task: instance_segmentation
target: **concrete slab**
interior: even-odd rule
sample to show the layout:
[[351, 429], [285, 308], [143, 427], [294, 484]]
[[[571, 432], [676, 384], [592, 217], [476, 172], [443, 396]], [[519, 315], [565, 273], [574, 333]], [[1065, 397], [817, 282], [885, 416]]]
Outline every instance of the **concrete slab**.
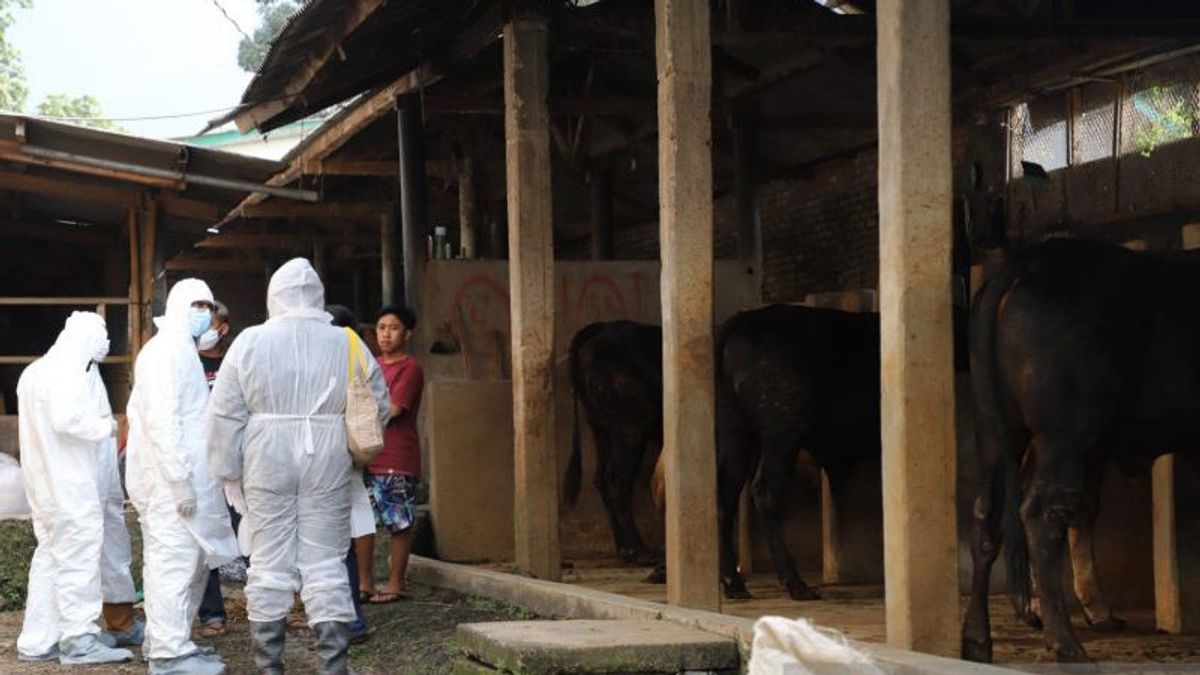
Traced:
[[504, 671], [534, 674], [571, 673], [677, 673], [685, 671], [714, 671], [735, 670], [740, 662], [735, 640], [664, 621], [575, 620], [571, 621], [530, 621], [466, 624], [458, 626], [456, 646], [476, 661]]

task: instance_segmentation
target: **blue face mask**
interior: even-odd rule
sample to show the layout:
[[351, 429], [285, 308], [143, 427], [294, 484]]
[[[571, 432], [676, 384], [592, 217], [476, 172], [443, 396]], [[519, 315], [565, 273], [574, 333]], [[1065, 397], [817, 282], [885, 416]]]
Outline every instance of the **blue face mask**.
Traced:
[[193, 338], [197, 338], [204, 334], [211, 326], [211, 311], [207, 309], [191, 308], [188, 315], [189, 332]]

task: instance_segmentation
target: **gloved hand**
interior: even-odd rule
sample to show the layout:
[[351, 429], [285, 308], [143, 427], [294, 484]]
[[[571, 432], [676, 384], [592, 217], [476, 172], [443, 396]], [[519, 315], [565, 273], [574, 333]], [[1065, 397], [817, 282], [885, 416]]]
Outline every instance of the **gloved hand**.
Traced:
[[177, 513], [184, 518], [189, 518], [195, 514], [197, 507], [197, 495], [189, 479], [184, 481], [174, 482], [173, 481], [168, 483], [175, 501]]
[[224, 491], [227, 503], [240, 515], [245, 516], [247, 512], [247, 504], [245, 498], [241, 479], [227, 480], [223, 482]]

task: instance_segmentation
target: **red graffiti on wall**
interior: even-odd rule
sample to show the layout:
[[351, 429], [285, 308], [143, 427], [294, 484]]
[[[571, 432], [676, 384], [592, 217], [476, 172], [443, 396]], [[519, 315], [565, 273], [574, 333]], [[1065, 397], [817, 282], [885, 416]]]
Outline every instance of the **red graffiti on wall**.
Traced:
[[510, 327], [509, 322], [510, 302], [508, 290], [502, 283], [484, 273], [470, 277], [460, 286], [454, 297], [454, 320], [462, 349], [463, 367], [471, 377], [488, 376], [503, 378], [508, 376], [507, 359]]

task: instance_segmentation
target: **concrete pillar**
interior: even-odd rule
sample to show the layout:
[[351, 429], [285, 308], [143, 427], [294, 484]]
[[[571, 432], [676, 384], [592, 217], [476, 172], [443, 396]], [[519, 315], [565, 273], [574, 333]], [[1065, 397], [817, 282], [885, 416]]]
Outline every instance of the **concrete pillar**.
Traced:
[[547, 23], [541, 15], [521, 13], [504, 27], [504, 59], [506, 170], [509, 235], [515, 474], [515, 563], [521, 572], [542, 579], [558, 580], [561, 576], [559, 539], [557, 454], [553, 405], [554, 276], [551, 171], [549, 147]]
[[1170, 633], [1193, 633], [1200, 629], [1200, 524], [1191, 515], [1200, 511], [1200, 476], [1195, 469], [1173, 454], [1161, 456], [1155, 463], [1153, 470], [1153, 542], [1156, 622], [1158, 630]]
[[614, 256], [613, 223], [613, 196], [611, 175], [606, 171], [599, 171], [592, 174], [590, 186], [591, 254], [591, 260], [611, 260]]
[[473, 259], [478, 256], [477, 233], [480, 226], [480, 210], [478, 202], [478, 176], [475, 161], [469, 154], [465, 154], [460, 160], [457, 171], [458, 177], [459, 216], [460, 230], [460, 248], [462, 257], [466, 259]]
[[656, 0], [656, 57], [658, 84], [661, 281], [663, 339], [664, 453], [666, 460], [666, 525], [667, 601], [672, 604], [710, 610], [719, 609], [713, 365], [713, 226], [710, 98], [712, 84], [709, 3], [695, 0]]
[[395, 294], [396, 284], [396, 260], [397, 244], [395, 215], [390, 212], [380, 215], [380, 244], [381, 266], [381, 301], [384, 306], [393, 304], [396, 300]]
[[400, 97], [397, 102], [398, 136], [400, 172], [404, 291], [403, 302], [413, 309], [417, 309], [420, 283], [425, 263], [426, 211], [426, 196], [424, 134], [420, 96], [411, 94]]
[[887, 636], [893, 646], [944, 655], [956, 654], [959, 641], [959, 593], [956, 569], [955, 446], [951, 294], [952, 203], [949, 37], [949, 0], [880, 0], [877, 13], [877, 48], [879, 143], [880, 277], [884, 542]]

